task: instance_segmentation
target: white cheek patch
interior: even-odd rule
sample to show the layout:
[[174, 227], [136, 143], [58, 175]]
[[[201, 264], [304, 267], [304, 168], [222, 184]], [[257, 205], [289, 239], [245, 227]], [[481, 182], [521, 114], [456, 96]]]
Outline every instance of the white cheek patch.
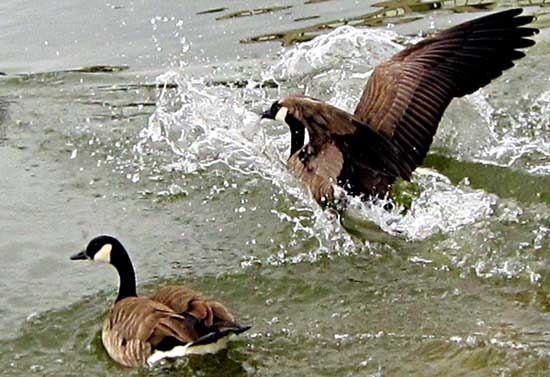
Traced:
[[285, 119], [288, 112], [288, 108], [283, 106], [278, 111], [275, 116], [275, 119], [281, 121], [281, 122], [285, 122]]
[[94, 256], [93, 260], [99, 262], [110, 263], [110, 258], [111, 254], [112, 246], [111, 244], [105, 244]]

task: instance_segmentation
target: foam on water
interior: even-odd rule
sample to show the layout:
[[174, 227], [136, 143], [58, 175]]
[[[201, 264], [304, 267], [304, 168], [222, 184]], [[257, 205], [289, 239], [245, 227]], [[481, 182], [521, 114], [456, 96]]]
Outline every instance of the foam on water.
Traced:
[[389, 57], [403, 48], [394, 41], [398, 36], [392, 31], [358, 29], [350, 26], [342, 26], [327, 34], [320, 36], [309, 42], [299, 44], [288, 50], [284, 50], [280, 60], [273, 65], [268, 71], [273, 77], [283, 80], [298, 80], [304, 77], [326, 72], [331, 69], [349, 68], [359, 64], [372, 68], [381, 61]]
[[499, 110], [493, 110], [489, 104], [484, 104], [483, 109], [494, 112], [494, 121], [490, 123], [494, 129], [497, 142], [484, 153], [483, 160], [487, 162], [509, 167], [525, 169], [531, 174], [546, 175], [550, 172], [550, 137], [548, 131], [550, 127], [550, 90], [546, 90], [534, 99], [524, 98], [518, 101], [518, 106], [513, 112], [507, 109]]
[[454, 186], [447, 177], [432, 170], [419, 167], [414, 174], [413, 181], [422, 187], [422, 192], [413, 202], [411, 208], [405, 211], [399, 206], [389, 211], [382, 206], [387, 203], [383, 201], [371, 202], [362, 202], [355, 198], [353, 202], [354, 207], [359, 210], [363, 216], [372, 220], [388, 233], [402, 236], [409, 240], [422, 240], [428, 238], [437, 233], [451, 233], [464, 226], [473, 223], [478, 220], [492, 215], [497, 198], [480, 190], [472, 190], [466, 185]]

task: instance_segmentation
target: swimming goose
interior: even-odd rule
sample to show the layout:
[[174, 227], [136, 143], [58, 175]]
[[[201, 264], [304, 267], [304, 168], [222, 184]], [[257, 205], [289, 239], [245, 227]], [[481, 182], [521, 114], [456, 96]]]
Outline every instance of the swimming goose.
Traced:
[[[528, 38], [538, 33], [538, 29], [521, 27], [533, 21], [533, 16], [520, 16], [522, 9], [512, 9], [483, 17], [452, 27], [403, 50], [375, 68], [353, 114], [348, 113], [322, 101], [302, 95], [290, 95], [274, 102], [260, 117], [286, 122], [291, 132], [291, 147], [288, 168], [307, 185], [318, 203], [326, 205], [344, 197], [344, 193], [367, 197], [387, 195], [397, 176], [409, 181], [412, 173], [426, 155], [443, 114], [452, 99], [472, 93], [484, 86], [514, 65], [513, 61], [525, 56], [519, 49], [532, 46], [535, 42]], [[309, 143], [305, 145], [305, 129], [309, 135]]]
[[192, 354], [214, 353], [226, 347], [228, 338], [233, 334], [238, 334], [248, 330], [250, 326], [243, 326], [236, 322], [232, 314], [219, 302], [206, 299], [192, 289], [182, 286], [169, 286], [162, 288], [150, 298], [137, 296], [135, 274], [131, 260], [124, 246], [114, 237], [103, 235], [91, 240], [86, 249], [72, 256], [70, 260], [88, 260], [112, 264], [118, 272], [120, 284], [118, 295], [103, 325], [102, 334], [102, 343], [112, 359], [126, 367], [150, 366], [163, 358], [174, 358]]

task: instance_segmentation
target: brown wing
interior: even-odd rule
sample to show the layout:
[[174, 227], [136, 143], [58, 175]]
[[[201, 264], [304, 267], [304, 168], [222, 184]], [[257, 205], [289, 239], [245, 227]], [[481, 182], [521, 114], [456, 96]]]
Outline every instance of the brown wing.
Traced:
[[236, 324], [234, 317], [221, 303], [211, 300], [207, 300], [198, 293], [188, 287], [182, 286], [167, 286], [160, 289], [151, 299], [163, 304], [169, 307], [179, 314], [187, 318], [191, 316], [196, 320], [195, 327], [197, 330], [200, 337], [210, 331], [212, 327], [217, 328]]
[[130, 297], [117, 302], [112, 308], [109, 317], [105, 320], [102, 335], [103, 342], [110, 356], [116, 361], [127, 366], [143, 366], [155, 347], [168, 338], [175, 339], [183, 344], [197, 340], [198, 337], [193, 328], [188, 325], [184, 318], [165, 305], [146, 298], [136, 297]]
[[409, 179], [412, 172], [424, 159], [445, 109], [453, 98], [472, 93], [502, 74], [503, 71], [513, 66], [513, 60], [521, 58], [525, 55], [516, 49], [532, 46], [535, 42], [526, 38], [537, 33], [537, 29], [520, 27], [531, 22], [534, 18], [530, 16], [520, 16], [522, 9], [513, 9], [477, 19], [455, 26], [404, 50], [376, 68], [371, 77], [357, 107], [354, 115], [360, 122], [365, 123], [385, 134], [399, 148], [405, 170], [400, 175], [405, 179]]

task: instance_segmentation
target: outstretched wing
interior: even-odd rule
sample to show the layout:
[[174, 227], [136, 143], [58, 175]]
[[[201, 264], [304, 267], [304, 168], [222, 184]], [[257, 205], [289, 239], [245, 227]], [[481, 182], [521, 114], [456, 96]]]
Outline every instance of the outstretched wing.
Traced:
[[533, 21], [533, 16], [519, 16], [523, 9], [513, 9], [472, 20], [443, 31], [408, 48], [395, 55], [391, 59], [375, 68], [363, 93], [354, 115], [358, 121], [366, 124], [387, 136], [400, 151], [401, 162], [404, 167], [399, 174], [402, 178], [409, 179], [412, 172], [423, 160], [426, 155], [445, 109], [453, 98], [471, 94], [501, 75], [503, 71], [510, 68], [514, 65], [513, 61], [524, 57], [524, 53], [516, 50], [532, 46], [535, 42], [527, 38], [537, 33], [538, 29], [521, 27]]

